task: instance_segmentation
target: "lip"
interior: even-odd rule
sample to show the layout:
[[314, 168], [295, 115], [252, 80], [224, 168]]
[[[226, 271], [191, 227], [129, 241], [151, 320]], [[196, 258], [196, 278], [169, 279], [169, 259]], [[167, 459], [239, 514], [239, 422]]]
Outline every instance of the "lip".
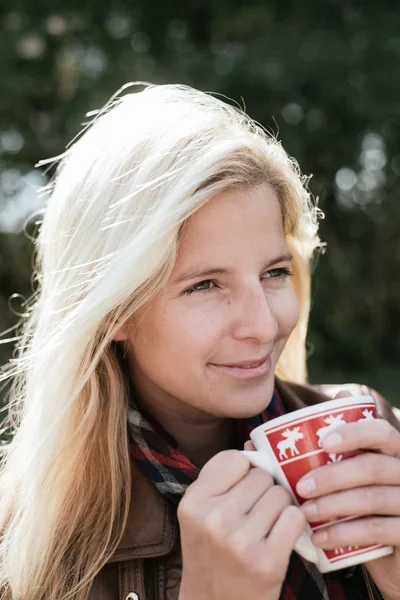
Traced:
[[[221, 365], [212, 363], [211, 366], [221, 372], [223, 372], [238, 378], [247, 379], [264, 376], [270, 372], [272, 367], [271, 356], [269, 355], [261, 359], [257, 359], [244, 361], [234, 364]], [[255, 364], [258, 363], [256, 367], [251, 367], [251, 365]]]

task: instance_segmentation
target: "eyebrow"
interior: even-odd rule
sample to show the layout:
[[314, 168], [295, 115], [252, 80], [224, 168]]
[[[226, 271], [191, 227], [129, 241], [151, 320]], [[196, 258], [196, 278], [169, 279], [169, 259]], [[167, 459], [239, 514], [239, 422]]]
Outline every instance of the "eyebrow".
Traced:
[[[208, 267], [204, 268], [198, 267], [197, 269], [196, 267], [187, 270], [181, 273], [177, 278], [173, 280], [172, 284], [177, 284], [194, 279], [201, 278], [207, 278], [214, 275], [228, 275], [234, 273], [232, 268], [215, 267], [211, 268]], [[276, 257], [270, 261], [264, 266], [263, 270], [270, 268], [272, 266], [281, 262], [290, 262], [294, 259], [291, 253], [286, 253]]]

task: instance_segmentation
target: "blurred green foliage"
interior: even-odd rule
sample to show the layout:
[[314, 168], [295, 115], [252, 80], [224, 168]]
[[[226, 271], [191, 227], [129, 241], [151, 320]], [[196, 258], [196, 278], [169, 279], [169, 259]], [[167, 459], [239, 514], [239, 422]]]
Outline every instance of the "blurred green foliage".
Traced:
[[[26, 214], [38, 206], [32, 197], [39, 178], [31, 172], [37, 160], [61, 154], [67, 142], [79, 131], [85, 111], [100, 107], [117, 88], [127, 81], [179, 82], [226, 95], [244, 105], [251, 116], [276, 133], [306, 174], [314, 174], [309, 185], [327, 219], [321, 222], [321, 236], [327, 243], [327, 253], [319, 257], [315, 272], [310, 333], [310, 380], [332, 382], [361, 380], [377, 387], [399, 406], [397, 384], [400, 353], [400, 216], [399, 188], [400, 164], [400, 14], [398, 1], [285, 0], [188, 0], [180, 3], [168, 0], [81, 2], [36, 2], [4, 0], [0, 9], [0, 230], [0, 329], [9, 328], [16, 320], [8, 306], [11, 293], [29, 294], [31, 244], [20, 234]], [[8, 358], [12, 344], [0, 346], [2, 363]]]

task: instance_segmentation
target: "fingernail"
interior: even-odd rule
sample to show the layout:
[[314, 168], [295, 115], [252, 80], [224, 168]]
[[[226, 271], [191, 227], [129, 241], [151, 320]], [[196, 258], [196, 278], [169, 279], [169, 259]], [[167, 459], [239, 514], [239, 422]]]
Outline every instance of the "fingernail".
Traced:
[[312, 542], [316, 544], [321, 544], [325, 543], [328, 539], [328, 533], [323, 529], [313, 533], [312, 538]]
[[307, 518], [311, 518], [315, 516], [317, 513], [317, 506], [315, 502], [307, 502], [301, 506], [301, 509]]
[[316, 487], [314, 479], [313, 480], [311, 477], [307, 477], [302, 479], [297, 483], [296, 489], [298, 494], [303, 497], [307, 497], [312, 495], [315, 490]]
[[322, 446], [326, 449], [332, 449], [340, 445], [343, 441], [342, 436], [338, 433], [334, 433], [327, 435], [321, 442]]

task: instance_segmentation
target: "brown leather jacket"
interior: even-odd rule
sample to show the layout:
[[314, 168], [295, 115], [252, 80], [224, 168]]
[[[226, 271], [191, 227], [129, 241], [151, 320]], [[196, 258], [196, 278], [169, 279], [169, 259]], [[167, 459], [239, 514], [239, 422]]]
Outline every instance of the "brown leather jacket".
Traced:
[[[179, 538], [179, 533], [176, 512], [170, 503], [163, 498], [153, 485], [145, 477], [136, 465], [132, 462], [132, 498], [126, 530], [117, 550], [110, 561], [104, 566], [95, 580], [89, 600], [178, 600], [182, 566]], [[371, 394], [375, 398], [379, 416], [388, 420], [400, 431], [400, 424], [397, 420], [390, 405], [382, 396], [365, 386], [356, 385], [328, 386], [312, 386], [284, 383], [278, 380], [276, 384], [282, 400], [287, 410], [291, 411], [326, 400], [334, 396], [336, 392], [345, 389], [351, 391], [354, 395]], [[380, 600], [380, 595], [364, 570], [366, 587], [365, 598]]]

